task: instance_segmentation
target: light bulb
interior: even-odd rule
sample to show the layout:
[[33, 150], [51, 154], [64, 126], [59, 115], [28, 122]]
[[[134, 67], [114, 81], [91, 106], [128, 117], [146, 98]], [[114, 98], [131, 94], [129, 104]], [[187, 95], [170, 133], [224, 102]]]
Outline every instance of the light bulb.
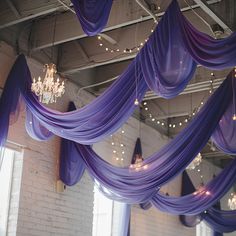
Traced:
[[139, 105], [139, 102], [137, 98], [136, 98], [134, 103], [136, 106]]

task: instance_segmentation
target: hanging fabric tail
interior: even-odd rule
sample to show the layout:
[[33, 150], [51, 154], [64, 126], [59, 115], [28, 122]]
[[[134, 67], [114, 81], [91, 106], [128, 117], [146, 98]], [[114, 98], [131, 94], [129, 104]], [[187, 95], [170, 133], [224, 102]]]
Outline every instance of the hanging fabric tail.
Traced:
[[[181, 196], [187, 195], [192, 193], [196, 190], [191, 180], [186, 171], [184, 171], [182, 175], [182, 181]], [[193, 227], [195, 226], [201, 221], [198, 215], [180, 215], [179, 218], [182, 224], [187, 227]]]
[[[61, 140], [60, 161], [60, 178], [63, 182], [65, 184], [69, 186], [75, 185], [81, 178], [83, 175], [85, 168], [85, 166], [81, 158], [79, 158], [76, 154], [76, 143], [70, 140], [69, 140], [62, 138]], [[72, 111], [77, 109], [76, 108], [73, 102], [69, 103], [68, 111]]]
[[[223, 233], [222, 232], [218, 232], [214, 230], [212, 232], [212, 236], [223, 236]], [[219, 210], [221, 210], [221, 206], [220, 202], [216, 202], [218, 203], [213, 207]]]
[[[133, 154], [131, 164], [134, 164], [138, 162], [139, 161], [143, 161], [142, 153], [142, 149], [141, 142], [140, 138], [137, 138], [134, 151]], [[147, 210], [152, 206], [150, 202], [143, 202], [145, 203], [141, 203], [140, 206], [143, 210]]]
[[[182, 183], [181, 196], [183, 196], [195, 192], [196, 190], [191, 180], [186, 171], [184, 171], [182, 177]], [[200, 223], [202, 219], [201, 215], [180, 215], [179, 217], [182, 224], [188, 227], [194, 227], [199, 223]], [[223, 234], [219, 232], [218, 232], [213, 229], [212, 232], [212, 236], [223, 236]], [[219, 210], [221, 209], [220, 204], [220, 202], [217, 202], [214, 206], [214, 208]]]
[[137, 138], [133, 154], [131, 162], [131, 164], [135, 164], [138, 158], [143, 159], [142, 156], [142, 151], [141, 142], [140, 138]]

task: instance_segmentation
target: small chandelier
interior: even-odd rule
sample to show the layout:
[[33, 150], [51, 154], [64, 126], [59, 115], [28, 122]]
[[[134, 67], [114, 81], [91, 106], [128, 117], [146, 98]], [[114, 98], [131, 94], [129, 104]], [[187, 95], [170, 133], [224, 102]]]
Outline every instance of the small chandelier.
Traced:
[[192, 162], [188, 165], [186, 169], [194, 170], [197, 166], [201, 163], [202, 159], [201, 153], [198, 153], [198, 154]]
[[39, 101], [46, 104], [51, 103], [55, 103], [57, 98], [62, 96], [65, 92], [65, 90], [64, 81], [60, 82], [60, 79], [54, 80], [54, 75], [57, 71], [56, 70], [56, 65], [51, 63], [49, 64], [45, 64], [44, 69], [44, 71], [46, 71], [45, 77], [42, 82], [41, 77], [38, 77], [38, 78], [37, 82], [35, 78], [34, 77], [32, 85], [31, 88], [32, 93], [33, 92], [39, 97]]
[[143, 163], [143, 159], [141, 155], [140, 154], [136, 154], [135, 157], [135, 163], [130, 165], [130, 169], [134, 169], [135, 171], [139, 171], [143, 169], [146, 170], [148, 167], [147, 163], [145, 166]]
[[235, 193], [231, 193], [231, 198], [228, 199], [228, 205], [231, 210], [236, 210], [236, 194]]

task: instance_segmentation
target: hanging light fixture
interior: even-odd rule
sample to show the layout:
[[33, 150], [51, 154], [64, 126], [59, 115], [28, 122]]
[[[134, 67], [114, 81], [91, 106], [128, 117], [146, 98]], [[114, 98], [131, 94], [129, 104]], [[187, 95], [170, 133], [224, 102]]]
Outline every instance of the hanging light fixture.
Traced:
[[201, 163], [202, 159], [201, 153], [198, 153], [198, 154], [192, 162], [188, 165], [186, 169], [194, 170], [192, 169], [194, 169]]
[[228, 205], [231, 210], [236, 210], [236, 194], [235, 193], [231, 193], [231, 198], [228, 199]]
[[[57, 98], [62, 96], [65, 92], [65, 88], [64, 81], [61, 82], [59, 78], [55, 79], [55, 74], [57, 73], [56, 66], [55, 64], [51, 63], [49, 64], [45, 64], [44, 66], [45, 76], [43, 80], [39, 76], [37, 80], [34, 77], [31, 87], [31, 91], [35, 93], [39, 98], [39, 101], [46, 104], [51, 103], [55, 103], [57, 100]], [[52, 52], [51, 58], [53, 62], [53, 48], [55, 39], [55, 35], [56, 23], [57, 16], [55, 16], [54, 26], [53, 30], [52, 49], [51, 54]]]
[[32, 92], [33, 92], [39, 97], [39, 101], [46, 104], [51, 103], [55, 103], [58, 97], [61, 97], [65, 92], [64, 80], [61, 83], [59, 78], [55, 79], [54, 76], [56, 73], [56, 65], [51, 63], [52, 64], [45, 64], [44, 69], [46, 72], [45, 76], [43, 80], [41, 80], [41, 77], [38, 77], [37, 82], [35, 78], [34, 77], [33, 82], [31, 88]]

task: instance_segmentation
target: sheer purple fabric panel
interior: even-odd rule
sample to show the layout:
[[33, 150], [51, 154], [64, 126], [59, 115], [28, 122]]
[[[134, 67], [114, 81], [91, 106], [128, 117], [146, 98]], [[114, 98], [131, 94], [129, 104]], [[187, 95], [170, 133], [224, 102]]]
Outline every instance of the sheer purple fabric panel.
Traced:
[[69, 186], [75, 185], [80, 180], [83, 175], [85, 170], [85, 166], [83, 161], [78, 155], [76, 147], [74, 142], [66, 139], [62, 139], [61, 141], [60, 162], [60, 168], [59, 170], [60, 178], [63, 182], [64, 183]]
[[[221, 86], [212, 96], [197, 115], [187, 127], [168, 144], [159, 151], [143, 161], [143, 167], [137, 171], [131, 168], [119, 168], [111, 165], [100, 158], [89, 146], [85, 146], [78, 144], [76, 145], [79, 156], [83, 159], [90, 174], [103, 186], [110, 191], [110, 197], [117, 200], [121, 200], [130, 203], [146, 202], [153, 197], [161, 186], [168, 182], [183, 171], [199, 152], [206, 143], [217, 124], [223, 115], [225, 110], [232, 99], [232, 88], [231, 77], [231, 73]], [[183, 203], [178, 201], [176, 208], [173, 199], [173, 211], [177, 214], [185, 214], [188, 209], [191, 213], [191, 208], [181, 208], [181, 212], [178, 212], [178, 206]], [[162, 202], [167, 203], [171, 197], [163, 197], [158, 195], [154, 197], [154, 202]], [[221, 177], [218, 184], [223, 181], [222, 187], [232, 185], [233, 178], [227, 181], [229, 179]], [[199, 196], [185, 196], [190, 203], [199, 201]], [[205, 206], [216, 201], [207, 195], [204, 199], [206, 200]], [[232, 172], [236, 171], [236, 167], [230, 171]], [[218, 192], [217, 198], [222, 195]], [[194, 208], [193, 213], [198, 210]], [[233, 168], [233, 165], [227, 168]], [[211, 192], [212, 186], [209, 186]], [[169, 204], [172, 204], [171, 199]]]
[[113, 1], [114, 0], [70, 0], [73, 4], [77, 16], [85, 33], [90, 36], [96, 35], [100, 33], [103, 30], [107, 23], [111, 9]]
[[228, 211], [220, 210], [215, 208], [211, 208], [206, 211], [208, 212], [202, 214], [202, 218], [215, 230], [219, 232], [226, 232], [224, 233], [235, 231], [236, 229], [236, 210]]
[[[65, 184], [69, 186], [75, 185], [75, 184], [79, 182], [83, 175], [85, 170], [85, 166], [83, 161], [79, 158], [78, 157], [76, 148], [72, 141], [63, 138], [61, 139], [60, 158], [60, 165], [59, 172], [60, 178], [63, 182]], [[68, 111], [72, 111], [77, 109], [76, 108], [73, 102], [69, 103]]]
[[[220, 202], [218, 201], [217, 203], [206, 211], [198, 215], [182, 215], [180, 216], [180, 220], [182, 224], [188, 227], [195, 227], [201, 220], [205, 220], [213, 230], [212, 236], [220, 236], [224, 235], [221, 232], [230, 232], [234, 231], [236, 227], [235, 224], [236, 211], [221, 211], [220, 206]], [[184, 171], [182, 177], [182, 185], [181, 196], [182, 196], [194, 193], [196, 190], [192, 183], [192, 182], [186, 171]]]
[[92, 147], [73, 143], [70, 150], [76, 150], [78, 158], [81, 158], [85, 164], [87, 169], [93, 178], [97, 180], [100, 184], [110, 191], [107, 195], [111, 198], [128, 202], [129, 203], [142, 203], [148, 201], [154, 196], [161, 186], [168, 182], [183, 171], [186, 167], [195, 157], [206, 143], [220, 120], [231, 101], [232, 97], [232, 72], [221, 86], [215, 92], [188, 126], [173, 140], [159, 151], [143, 161], [143, 165], [141, 169], [137, 171], [131, 168], [119, 168], [111, 165], [100, 158], [91, 148]]
[[[183, 196], [194, 193], [196, 189], [195, 188], [190, 178], [185, 170], [182, 175], [182, 181], [181, 192], [181, 196]], [[179, 218], [182, 224], [187, 227], [194, 227], [201, 221], [200, 216], [201, 215], [180, 215]]]
[[196, 68], [196, 64], [187, 50], [182, 39], [181, 31], [178, 16], [175, 11], [178, 11], [178, 5], [174, 0], [166, 11], [165, 15], [164, 15], [153, 33], [150, 37], [147, 44], [143, 47], [140, 54], [136, 57], [138, 62], [140, 61], [144, 77], [150, 89], [160, 96], [166, 98], [171, 98], [176, 96], [183, 91], [186, 86], [193, 76]]
[[236, 33], [234, 33], [230, 36], [224, 39], [215, 39], [210, 36], [199, 31], [187, 20], [180, 10], [180, 9], [176, 0], [173, 0], [172, 4], [176, 7], [173, 8], [176, 9], [172, 12], [178, 21], [180, 25], [181, 33], [185, 46], [188, 52], [197, 63], [206, 67], [219, 70], [222, 69], [235, 66], [236, 64], [236, 43], [235, 45], [236, 37]]
[[235, 155], [236, 151], [236, 121], [235, 121], [232, 119], [234, 111], [233, 110], [233, 106], [231, 105], [224, 116], [220, 121], [215, 131], [212, 136], [212, 139], [213, 141], [219, 149], [220, 149], [225, 153], [233, 155]]
[[1, 94], [0, 105], [0, 147], [2, 147], [5, 145], [8, 133], [8, 131], [10, 123], [10, 118], [16, 114], [18, 114], [19, 109], [18, 104], [20, 97], [20, 93], [23, 88], [23, 83], [22, 85], [21, 77], [18, 76], [21, 74], [18, 74], [21, 69], [21, 64], [19, 63], [15, 63], [11, 70], [5, 83], [3, 93]]
[[[233, 101], [220, 121], [215, 131], [212, 136], [213, 141], [219, 149], [220, 149], [225, 153], [229, 154], [234, 155], [236, 154], [236, 122], [233, 118], [233, 117], [236, 113], [236, 108], [235, 103], [236, 105], [235, 95], [235, 91], [233, 91], [233, 97], [234, 97]], [[235, 80], [236, 79], [232, 80], [232, 86], [235, 87]]]
[[217, 176], [205, 186], [198, 189], [195, 193], [180, 197], [176, 197], [166, 196], [159, 193], [152, 199], [152, 204], [159, 209], [170, 213], [179, 215], [182, 214], [191, 215], [195, 215], [200, 213], [214, 205], [218, 201], [226, 194], [236, 181], [236, 159], [233, 159], [231, 163]]
[[[46, 129], [59, 136], [83, 144], [91, 144], [102, 140], [106, 136], [115, 132], [130, 116], [136, 107], [134, 103], [136, 96], [141, 101], [147, 89], [147, 86], [140, 73], [138, 73], [138, 76], [135, 80], [134, 73], [134, 63], [132, 63], [127, 71], [117, 80], [100, 96], [88, 105], [78, 110], [70, 112], [59, 112], [48, 108], [39, 103], [36, 97], [31, 92], [29, 87], [23, 94], [27, 107], [34, 116]], [[27, 79], [29, 86], [31, 78], [24, 56], [19, 56], [16, 62], [21, 64], [24, 68], [19, 70], [18, 73], [26, 72], [22, 76]], [[136, 81], [138, 84], [136, 93]]]
[[36, 140], [41, 141], [49, 140], [50, 138], [54, 136], [54, 134], [48, 130], [43, 126], [40, 123], [32, 114], [28, 108], [26, 108], [26, 115], [25, 126], [26, 130], [30, 137], [31, 137]]

